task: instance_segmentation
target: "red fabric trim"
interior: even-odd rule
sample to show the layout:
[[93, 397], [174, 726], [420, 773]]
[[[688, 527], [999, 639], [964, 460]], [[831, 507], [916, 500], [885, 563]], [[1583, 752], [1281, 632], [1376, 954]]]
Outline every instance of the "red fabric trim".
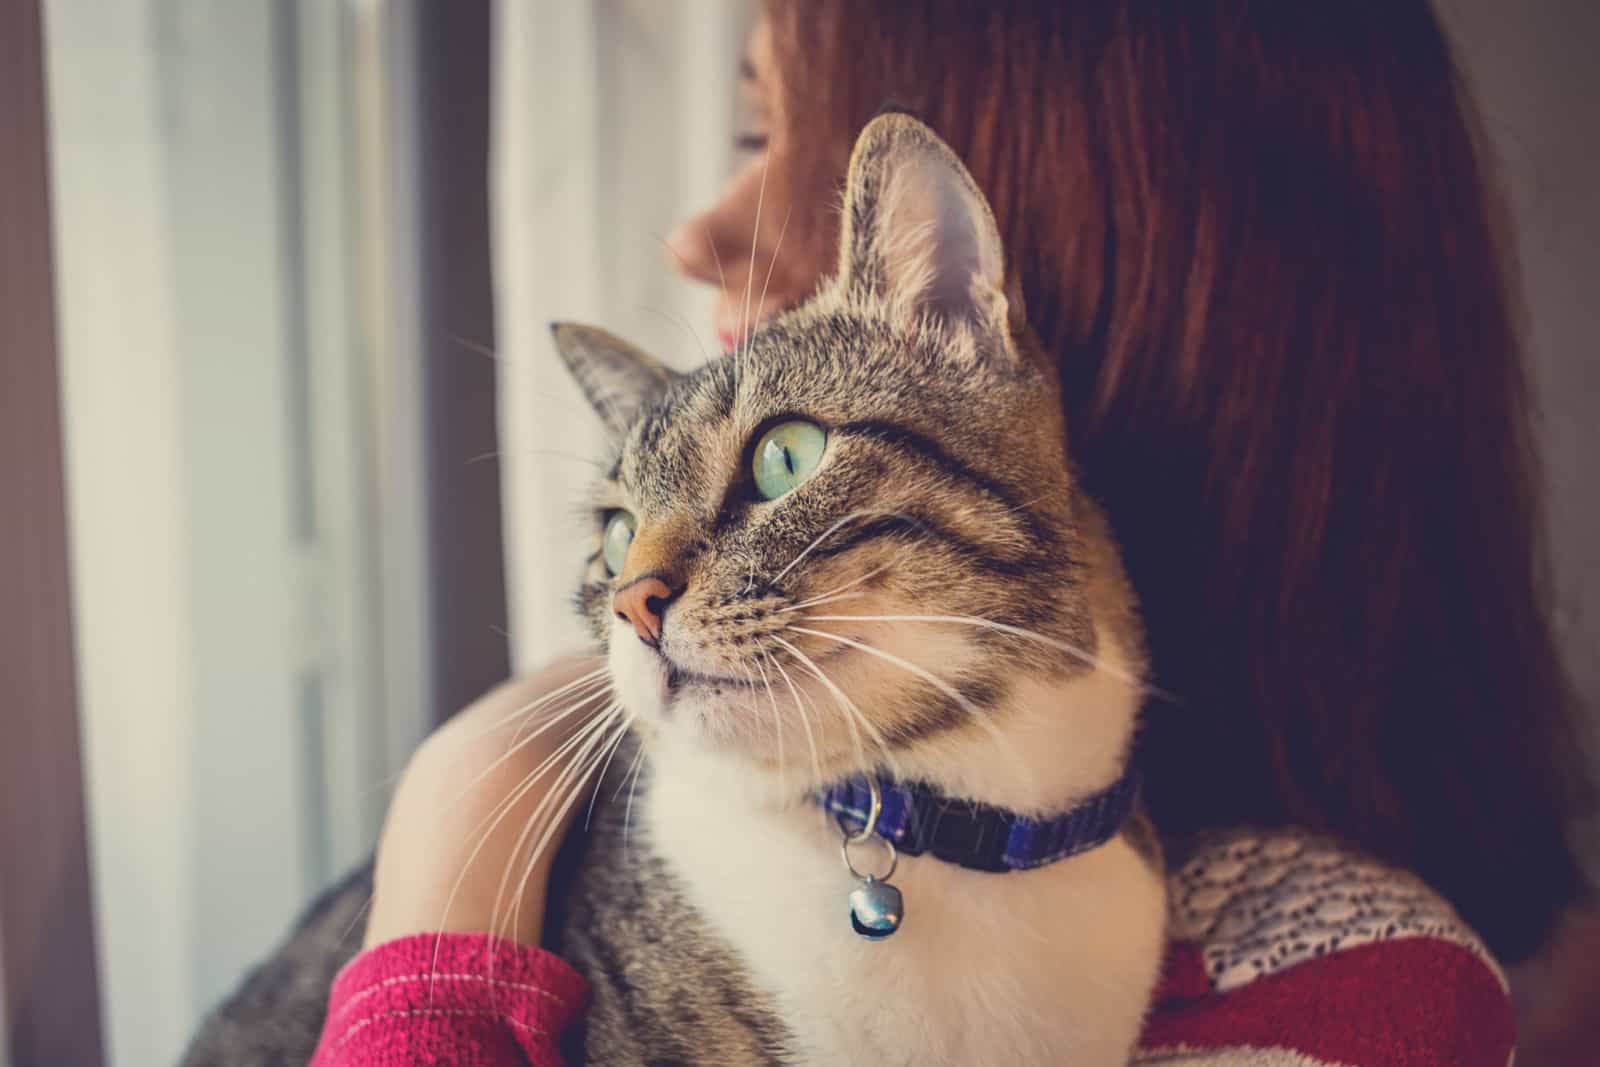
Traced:
[[1289, 967], [1223, 993], [1196, 993], [1195, 972], [1204, 980], [1197, 945], [1177, 945], [1169, 954], [1155, 1005], [1139, 1044], [1142, 1051], [1168, 1048], [1277, 1047], [1328, 1060], [1365, 1067], [1432, 1067], [1441, 1063], [1505, 1067], [1516, 1040], [1511, 1005], [1495, 974], [1481, 958], [1458, 944], [1436, 938], [1412, 937], [1357, 946]]
[[530, 1063], [540, 1067], [560, 1065], [558, 1042], [569, 1022], [586, 1007], [589, 993], [587, 982], [554, 954], [502, 938], [460, 933], [411, 935], [370, 949], [351, 962], [335, 980], [314, 1067], [332, 1067], [439, 1063], [489, 1065]]
[[[1514, 1026], [1509, 1002], [1490, 966], [1463, 946], [1437, 938], [1413, 937], [1358, 946], [1293, 966], [1222, 994], [1211, 991], [1197, 944], [1172, 943], [1140, 1046], [1142, 1051], [1246, 1047], [1287, 1049], [1314, 1058], [1367, 1067], [1419, 1067], [1444, 1063], [1504, 1067], [1514, 1044]], [[316, 1065], [322, 1067], [426, 1063], [559, 1065], [557, 1041], [588, 1000], [588, 984], [560, 959], [544, 951], [484, 935], [412, 935], [360, 955], [336, 980]]]
[[1152, 996], [1152, 1012], [1157, 1013], [1174, 1009], [1213, 994], [1205, 968], [1200, 945], [1194, 942], [1173, 940], [1168, 942], [1156, 988]]

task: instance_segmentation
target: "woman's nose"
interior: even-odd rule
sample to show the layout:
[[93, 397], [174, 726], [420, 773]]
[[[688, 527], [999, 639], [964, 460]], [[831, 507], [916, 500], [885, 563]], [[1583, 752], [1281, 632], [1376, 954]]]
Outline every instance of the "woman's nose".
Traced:
[[677, 268], [694, 279], [725, 288], [745, 282], [751, 258], [760, 258], [758, 250], [764, 246], [762, 230], [770, 227], [770, 216], [785, 198], [777, 187], [782, 179], [766, 189], [769, 164], [765, 155], [749, 159], [728, 181], [714, 202], [700, 213], [680, 224], [666, 240]]
[[716, 220], [707, 212], [687, 220], [677, 226], [666, 239], [671, 261], [676, 270], [696, 280], [713, 285], [724, 285], [726, 277], [744, 277], [727, 273], [737, 264], [742, 262], [732, 242], [718, 242], [713, 226]]

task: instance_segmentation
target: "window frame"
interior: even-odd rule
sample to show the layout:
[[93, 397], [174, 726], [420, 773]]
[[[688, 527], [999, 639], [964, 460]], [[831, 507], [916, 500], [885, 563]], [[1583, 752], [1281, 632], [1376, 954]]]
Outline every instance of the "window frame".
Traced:
[[0, 684], [0, 705], [5, 708], [5, 743], [0, 745], [0, 981], [4, 995], [5, 1045], [12, 1063], [99, 1064], [103, 1054], [78, 717], [56, 333], [42, 19], [39, 0], [0, 1], [0, 160], [0, 233], [0, 353], [0, 477], [7, 499], [0, 527]]

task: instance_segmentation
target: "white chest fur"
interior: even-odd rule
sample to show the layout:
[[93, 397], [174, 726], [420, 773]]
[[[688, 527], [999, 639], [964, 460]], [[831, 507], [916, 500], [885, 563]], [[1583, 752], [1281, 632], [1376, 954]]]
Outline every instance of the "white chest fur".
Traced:
[[803, 1062], [814, 1064], [1112, 1064], [1125, 1062], [1135, 1040], [1162, 952], [1164, 900], [1161, 880], [1121, 837], [1098, 849], [1035, 871], [990, 875], [925, 858], [904, 858], [894, 881], [905, 893], [906, 922], [886, 942], [867, 942], [852, 932], [845, 899], [855, 884], [841, 864], [837, 833], [816, 808], [777, 810], [732, 802], [716, 758], [680, 749], [659, 754], [645, 813], [646, 833], [685, 883], [694, 903], [739, 951], [759, 983], [772, 992], [794, 1033]]

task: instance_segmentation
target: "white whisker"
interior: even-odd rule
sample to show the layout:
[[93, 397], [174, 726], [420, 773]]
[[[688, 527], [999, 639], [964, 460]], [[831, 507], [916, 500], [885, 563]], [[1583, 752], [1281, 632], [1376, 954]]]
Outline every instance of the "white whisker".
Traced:
[[753, 277], [756, 257], [759, 241], [759, 229], [764, 206], [764, 195], [770, 168], [768, 159], [763, 159], [762, 176], [758, 191], [758, 198], [753, 226], [746, 287], [745, 291], [738, 344], [739, 349], [746, 349], [751, 332], [750, 325], [750, 301], [753, 294]]
[[[553, 764], [573, 748], [578, 746], [604, 725], [619, 706], [615, 704], [593, 722], [583, 727], [559, 746], [513, 789], [502, 801], [495, 805], [472, 833], [482, 835], [464, 862], [445, 901], [437, 929], [445, 929], [449, 912], [469, 868], [476, 859], [499, 824]], [[437, 942], [430, 973], [436, 970], [438, 947]], [[430, 978], [430, 1003], [432, 994], [432, 984]]]
[[626, 783], [628, 790], [628, 797], [625, 805], [622, 838], [622, 846], [625, 858], [628, 847], [628, 837], [634, 793], [644, 761], [646, 752], [644, 745], [641, 743], [627, 773], [618, 787], [618, 793]]
[[793, 631], [835, 641], [899, 667], [927, 682], [953, 701], [975, 719], [998, 743], [1019, 766], [1024, 764], [1010, 742], [994, 724], [988, 715], [947, 682], [918, 665], [884, 650], [842, 635], [791, 625]]
[[677, 324], [691, 339], [695, 344], [700, 354], [702, 362], [709, 362], [711, 357], [707, 351], [703, 340], [681, 313], [648, 306], [642, 309], [648, 311]]
[[802, 695], [793, 682], [788, 672], [776, 658], [763, 650], [763, 655], [778, 673], [789, 689], [797, 712], [800, 716], [810, 752], [814, 772], [813, 785], [821, 785], [823, 779], [819, 755], [809, 717], [802, 702]]
[[[617, 711], [619, 706], [614, 703], [597, 714], [594, 721], [581, 726], [570, 736], [564, 740], [536, 766], [508, 796], [495, 805], [485, 817], [485, 821], [499, 813], [503, 814], [502, 809], [509, 810], [543, 774], [573, 748], [582, 744], [583, 740], [601, 728], [606, 720]], [[572, 707], [541, 726], [536, 732], [514, 746], [512, 751], [532, 741], [538, 734], [553, 726], [563, 718], [581, 709], [586, 701]], [[474, 778], [456, 799], [460, 799], [474, 785], [478, 784], [487, 772], [505, 760], [513, 752], [507, 752]], [[485, 836], [494, 829], [492, 823], [485, 832]], [[473, 833], [483, 830], [482, 821]]]
[[780, 791], [787, 794], [786, 762], [784, 756], [782, 721], [770, 680], [761, 661], [758, 659], [754, 661], [759, 672], [771, 706], [774, 732], [777, 749], [779, 768]]
[[856, 721], [868, 732], [883, 755], [884, 762], [894, 774], [898, 775], [898, 767], [887, 741], [841, 689], [807, 656], [795, 646], [781, 638], [773, 637], [774, 641], [783, 647], [825, 686], [840, 704], [845, 713], [844, 718], [849, 726], [863, 773], [870, 773], [860, 741], [860, 736], [855, 727]]
[[764, 307], [775, 268], [792, 214], [792, 207], [786, 210], [785, 218], [772, 254], [760, 298], [757, 303], [756, 314], [759, 317]]
[[868, 595], [864, 592], [858, 591], [840, 591], [840, 592], [822, 595], [804, 602], [777, 609], [778, 614], [789, 613], [827, 605], [851, 599], [858, 599]]
[[872, 509], [860, 509], [849, 513], [837, 520], [809, 543], [795, 558], [766, 583], [770, 588], [779, 582], [796, 566], [800, 563], [828, 537], [847, 524], [860, 518], [876, 515], [892, 515], [896, 513]]
[[714, 261], [717, 268], [719, 281], [719, 288], [723, 301], [727, 301], [727, 292], [725, 276], [718, 249], [710, 230], [706, 228], [705, 233], [707, 242], [712, 252]]
[[[576, 703], [557, 711], [546, 712], [547, 718], [525, 736], [518, 737], [514, 736], [513, 741], [504, 752], [467, 782], [449, 804], [453, 805], [460, 802], [470, 790], [486, 776], [527, 745], [531, 743], [548, 730], [553, 728], [579, 712], [586, 709], [596, 701], [605, 699], [611, 694], [608, 684], [596, 691], [582, 695]], [[518, 735], [525, 728], [525, 724], [518, 727]]]
[[[551, 701], [586, 683], [604, 676], [608, 668], [602, 666], [566, 683], [554, 690], [494, 721], [483, 728], [482, 733], [488, 733], [520, 717], [531, 713]], [[603, 657], [592, 657], [597, 660], [603, 660]]]
[[620, 748], [626, 730], [612, 746], [610, 755], [601, 767], [595, 783], [595, 788], [585, 817], [584, 826], [586, 831], [591, 824], [594, 807], [612, 759]]
[[[779, 612], [792, 612], [835, 600], [845, 598], [840, 595], [860, 584], [871, 579], [895, 566], [902, 560], [905, 553], [903, 552], [893, 560], [863, 574], [852, 580], [825, 592], [818, 594], [807, 600], [795, 603], [782, 608]], [[907, 546], [906, 551], [910, 551], [914, 546]], [[854, 597], [863, 594], [849, 594]]]
[[[530, 852], [527, 868], [530, 872], [542, 851], [543, 843], [556, 828], [566, 808], [551, 820], [544, 820], [545, 814], [564, 792], [570, 792], [569, 799], [575, 799], [581, 792], [581, 785], [605, 749], [610, 738], [605, 729], [617, 726], [614, 713], [597, 722], [600, 728], [587, 735], [577, 753], [568, 760], [546, 793], [541, 797], [519, 833], [508, 855], [507, 864], [497, 889], [490, 925], [492, 933], [498, 926], [512, 869], [516, 866], [518, 857], [536, 828], [546, 825], [546, 832], [539, 845]], [[614, 706], [613, 712], [620, 712], [620, 706]], [[514, 922], [516, 914], [514, 909], [510, 918]], [[508, 934], [514, 927], [508, 926]]]
[[[519, 743], [529, 729], [542, 730], [547, 722], [556, 721], [574, 708], [590, 701], [597, 695], [603, 695], [611, 691], [612, 687], [608, 671], [602, 671], [597, 676], [584, 679], [578, 683], [542, 698], [538, 703], [504, 719], [490, 729], [502, 728], [519, 716], [523, 721], [517, 724], [512, 738], [513, 746]], [[551, 701], [560, 696], [580, 703], [557, 706]]]
[[836, 616], [817, 615], [806, 617], [806, 621], [855, 621], [939, 623], [969, 625], [1012, 635], [1052, 647], [1144, 692], [1171, 700], [1175, 699], [1171, 694], [1149, 685], [1136, 676], [1112, 665], [1078, 647], [1029, 630], [977, 617], [953, 615], [850, 615]]
[[[603, 740], [594, 755], [586, 762], [582, 771], [574, 779], [566, 799], [546, 822], [544, 832], [530, 852], [518, 889], [510, 929], [514, 930], [519, 921], [523, 894], [520, 890], [527, 882], [545, 849], [551, 842], [574, 803], [581, 797], [587, 779], [597, 768], [609, 763], [617, 748], [626, 736], [633, 720], [631, 716], [623, 720], [614, 735]], [[553, 791], [546, 800], [555, 797], [557, 792]]]
[[[780, 613], [787, 613], [808, 608], [841, 599], [846, 599], [862, 594], [839, 595], [897, 566], [926, 539], [926, 531], [914, 541], [904, 546], [888, 561], [851, 580], [817, 594], [806, 600], [778, 609]], [[914, 517], [893, 511], [859, 511], [854, 514], [861, 517], [874, 514], [904, 518], [916, 524]], [[833, 531], [825, 531], [822, 536], [827, 536]], [[800, 562], [798, 557], [794, 562]]]
[[[607, 469], [604, 464], [589, 457], [584, 457], [549, 449], [528, 448], [515, 450], [510, 454], [520, 456], [537, 456], [545, 458], [556, 458], [581, 463], [594, 469], [598, 472], [603, 472]], [[501, 450], [496, 449], [474, 455], [461, 462], [465, 466], [495, 460], [507, 454]]]

